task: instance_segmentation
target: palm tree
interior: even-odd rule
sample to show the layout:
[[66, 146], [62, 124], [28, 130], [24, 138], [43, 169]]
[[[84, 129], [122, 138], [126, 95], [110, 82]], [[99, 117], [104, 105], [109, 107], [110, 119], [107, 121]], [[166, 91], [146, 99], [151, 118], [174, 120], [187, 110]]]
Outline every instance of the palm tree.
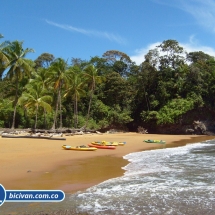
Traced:
[[90, 99], [89, 103], [87, 116], [86, 118], [86, 122], [84, 127], [86, 128], [87, 126], [90, 114], [90, 112], [92, 100], [94, 93], [97, 81], [99, 83], [100, 83], [102, 79], [101, 80], [101, 76], [98, 76], [98, 73], [96, 68], [92, 65], [89, 65], [84, 69], [86, 80], [89, 84], [90, 90]]
[[80, 68], [76, 66], [73, 67], [72, 79], [69, 87], [64, 95], [64, 97], [70, 95], [71, 95], [74, 102], [74, 127], [77, 128], [78, 124], [78, 100], [79, 100], [81, 96], [85, 95], [85, 93], [84, 88], [86, 83], [84, 79], [83, 78], [83, 74], [81, 72]]
[[[32, 77], [34, 78], [30, 79], [30, 83], [41, 83], [43, 90], [47, 90], [47, 91], [49, 95], [54, 94], [52, 93], [53, 91], [53, 87], [49, 85], [50, 79], [49, 74], [49, 70], [47, 68], [43, 68], [41, 67], [39, 68], [35, 71], [32, 73]], [[47, 114], [45, 108], [44, 109], [44, 125], [45, 129], [47, 125], [46, 114]]]
[[[6, 55], [5, 56], [4, 50], [10, 43], [9, 41], [5, 41], [2, 43], [0, 43], [0, 77], [2, 77], [3, 72], [4, 72], [9, 62], [9, 60]], [[4, 35], [0, 34], [0, 38], [3, 38], [3, 36]]]
[[50, 86], [49, 84], [50, 80], [49, 71], [47, 68], [38, 68], [37, 70], [32, 72], [32, 80], [31, 78], [30, 82], [39, 82], [41, 83], [43, 88], [46, 89], [47, 87], [47, 90]]
[[52, 97], [48, 95], [47, 96], [47, 92], [43, 87], [41, 83], [39, 83], [33, 82], [35, 83], [30, 83], [26, 86], [26, 90], [19, 99], [18, 101], [20, 105], [21, 104], [24, 105], [25, 108], [30, 108], [34, 110], [35, 110], [35, 122], [34, 127], [36, 130], [37, 125], [38, 111], [40, 106], [41, 107], [46, 111], [48, 112], [52, 109], [50, 104], [52, 101]]
[[65, 60], [61, 58], [58, 58], [51, 64], [50, 69], [50, 80], [53, 84], [54, 85], [54, 89], [57, 90], [57, 96], [56, 107], [55, 111], [54, 120], [53, 124], [52, 129], [55, 129], [58, 112], [58, 106], [61, 106], [59, 107], [60, 111], [60, 128], [62, 128], [62, 110], [61, 112], [62, 107], [61, 96], [61, 92], [64, 86], [66, 88], [70, 79], [71, 79], [71, 74], [72, 72], [70, 68]]
[[14, 110], [12, 126], [11, 128], [14, 129], [15, 125], [16, 110], [17, 106], [18, 98], [18, 84], [21, 79], [26, 75], [30, 75], [30, 74], [33, 69], [33, 65], [34, 65], [33, 61], [30, 60], [25, 58], [25, 56], [29, 53], [34, 52], [34, 50], [28, 48], [24, 50], [22, 46], [23, 46], [23, 42], [15, 41], [11, 43], [10, 44], [10, 45], [3, 49], [5, 54], [9, 60], [8, 67], [7, 65], [8, 69], [6, 76], [8, 78], [12, 81], [14, 81], [16, 85], [16, 89], [14, 105]]

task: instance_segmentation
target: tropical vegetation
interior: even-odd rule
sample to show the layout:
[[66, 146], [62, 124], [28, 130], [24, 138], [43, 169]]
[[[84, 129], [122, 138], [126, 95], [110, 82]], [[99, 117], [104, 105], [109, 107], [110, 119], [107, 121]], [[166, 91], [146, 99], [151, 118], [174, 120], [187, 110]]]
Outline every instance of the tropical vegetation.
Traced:
[[56, 57], [49, 53], [43, 53], [34, 61], [27, 57], [35, 51], [31, 48], [24, 48], [24, 41], [4, 41], [3, 35], [0, 36], [0, 59], [0, 127], [13, 128], [39, 128], [43, 129], [70, 128], [102, 129], [118, 127], [119, 128], [135, 130], [138, 126], [155, 127], [182, 123], [186, 114], [194, 110], [204, 110], [215, 112], [215, 58], [201, 51], [188, 52], [175, 40], [165, 40], [154, 49], [148, 51], [140, 65], [133, 62], [127, 54], [116, 50], [109, 50], [100, 57], [95, 55], [89, 61], [71, 57], [71, 61]]

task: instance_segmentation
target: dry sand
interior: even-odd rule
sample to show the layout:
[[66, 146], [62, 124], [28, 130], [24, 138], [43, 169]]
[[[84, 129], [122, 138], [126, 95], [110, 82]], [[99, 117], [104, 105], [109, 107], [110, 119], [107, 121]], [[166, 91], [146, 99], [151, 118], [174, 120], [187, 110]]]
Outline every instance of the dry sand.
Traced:
[[[15, 215], [38, 214], [42, 215], [65, 214], [77, 214], [67, 210], [70, 208], [69, 194], [78, 191], [83, 190], [94, 185], [111, 178], [122, 176], [124, 172], [121, 168], [129, 162], [122, 157], [129, 153], [166, 147], [176, 147], [190, 143], [199, 142], [215, 138], [214, 136], [182, 135], [161, 135], [149, 134], [127, 133], [117, 133], [115, 134], [92, 134], [66, 137], [66, 141], [54, 140], [30, 139], [18, 139], [0, 138], [0, 183], [4, 186], [6, 190], [59, 190], [63, 190], [66, 194], [64, 201], [57, 203], [32, 203], [6, 202], [0, 208], [0, 215]], [[84, 145], [94, 141], [103, 141], [101, 140], [112, 141], [126, 141], [125, 146], [117, 146], [116, 150], [98, 149], [95, 151], [80, 151], [64, 150], [61, 146], [64, 144], [73, 146]], [[146, 143], [142, 141], [145, 139], [161, 139], [166, 141], [166, 144], [162, 144]]]
[[[78, 135], [66, 137], [66, 141], [58, 140], [32, 139], [22, 139], [0, 138], [0, 183], [4, 186], [6, 190], [22, 190], [27, 189], [31, 190], [38, 189], [58, 189], [62, 190], [66, 193], [73, 193], [78, 190], [82, 190], [110, 178], [121, 176], [124, 171], [120, 168], [126, 165], [129, 161], [122, 159], [123, 156], [132, 152], [136, 152], [155, 148], [175, 146], [191, 142], [202, 141], [208, 139], [214, 139], [214, 136], [182, 135], [161, 135], [149, 134], [127, 133], [116, 133], [114, 134], [92, 134]], [[112, 141], [126, 141], [125, 146], [117, 146], [116, 150], [98, 149], [95, 151], [80, 151], [64, 150], [61, 146], [64, 144], [73, 146], [82, 145], [86, 145], [93, 141], [103, 141], [101, 140]], [[166, 145], [147, 143], [143, 142], [144, 139], [161, 139], [166, 141]]]

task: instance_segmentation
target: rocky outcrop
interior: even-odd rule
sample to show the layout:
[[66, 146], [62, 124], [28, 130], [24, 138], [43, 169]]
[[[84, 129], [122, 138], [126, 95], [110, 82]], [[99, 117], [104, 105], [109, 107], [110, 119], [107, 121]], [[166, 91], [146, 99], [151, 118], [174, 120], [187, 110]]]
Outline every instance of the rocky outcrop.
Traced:
[[207, 129], [205, 123], [200, 121], [195, 121], [193, 122], [194, 132], [205, 135], [207, 131]]
[[162, 126], [158, 127], [156, 133], [169, 134], [184, 134], [203, 135], [215, 135], [215, 123], [214, 121], [206, 120], [207, 121], [194, 120], [193, 123], [192, 123], [188, 125], [175, 124]]
[[[148, 128], [149, 133], [153, 133], [172, 134], [184, 134], [205, 135], [215, 135], [215, 111], [207, 108], [199, 108], [187, 112], [187, 113], [182, 116], [181, 117], [179, 121], [178, 119], [178, 123], [165, 125], [156, 125], [151, 129]], [[146, 127], [148, 126], [143, 125]]]

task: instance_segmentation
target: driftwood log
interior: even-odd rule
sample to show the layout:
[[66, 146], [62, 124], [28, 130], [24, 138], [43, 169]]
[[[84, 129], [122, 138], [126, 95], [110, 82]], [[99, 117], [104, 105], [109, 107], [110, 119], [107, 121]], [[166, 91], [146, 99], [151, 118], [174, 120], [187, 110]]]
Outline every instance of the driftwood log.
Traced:
[[4, 133], [17, 134], [25, 132], [28, 133], [50, 133], [48, 134], [55, 133], [69, 133], [74, 134], [79, 132], [88, 133], [96, 133], [96, 131], [95, 130], [85, 129], [84, 130], [82, 129], [65, 128], [57, 129], [34, 129], [30, 128], [24, 129], [16, 129], [2, 128], [1, 130], [0, 128], [1, 133]]

